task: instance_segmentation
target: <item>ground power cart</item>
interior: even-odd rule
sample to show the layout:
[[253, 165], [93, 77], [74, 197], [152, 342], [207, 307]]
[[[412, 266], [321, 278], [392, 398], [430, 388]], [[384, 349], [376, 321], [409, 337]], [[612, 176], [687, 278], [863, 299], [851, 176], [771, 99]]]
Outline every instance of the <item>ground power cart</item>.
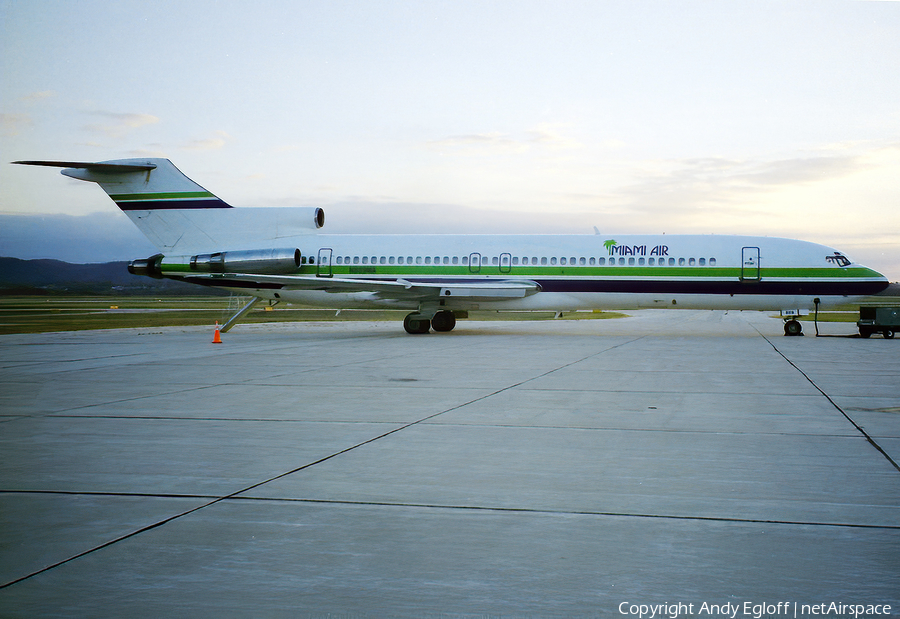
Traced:
[[874, 333], [881, 333], [885, 339], [893, 338], [895, 333], [900, 327], [900, 308], [882, 307], [860, 307], [859, 313], [860, 317], [857, 323], [860, 336], [864, 338], [868, 338]]

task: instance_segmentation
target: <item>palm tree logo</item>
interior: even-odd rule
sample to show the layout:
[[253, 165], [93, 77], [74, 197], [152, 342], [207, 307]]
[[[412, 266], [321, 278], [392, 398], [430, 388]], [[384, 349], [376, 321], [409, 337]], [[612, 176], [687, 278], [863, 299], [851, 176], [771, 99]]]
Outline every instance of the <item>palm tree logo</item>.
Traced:
[[612, 255], [613, 249], [617, 244], [618, 243], [614, 240], [610, 239], [611, 240], [606, 240], [604, 243], [604, 247], [609, 251], [609, 255]]

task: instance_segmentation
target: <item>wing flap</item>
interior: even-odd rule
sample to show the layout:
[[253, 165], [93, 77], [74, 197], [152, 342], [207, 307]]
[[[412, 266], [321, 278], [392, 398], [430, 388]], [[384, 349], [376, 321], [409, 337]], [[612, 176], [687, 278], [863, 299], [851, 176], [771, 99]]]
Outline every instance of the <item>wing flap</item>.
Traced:
[[286, 289], [309, 290], [318, 290], [335, 293], [349, 293], [358, 292], [373, 293], [383, 298], [404, 299], [453, 298], [458, 299], [499, 300], [525, 297], [540, 291], [540, 285], [535, 282], [527, 280], [492, 280], [477, 282], [453, 283], [412, 281], [404, 279], [364, 279], [284, 275], [234, 274], [220, 275], [212, 274], [200, 276], [191, 276], [192, 280], [200, 279], [208, 280], [211, 285], [227, 287], [232, 280], [244, 288], [254, 282], [268, 286], [278, 285]]

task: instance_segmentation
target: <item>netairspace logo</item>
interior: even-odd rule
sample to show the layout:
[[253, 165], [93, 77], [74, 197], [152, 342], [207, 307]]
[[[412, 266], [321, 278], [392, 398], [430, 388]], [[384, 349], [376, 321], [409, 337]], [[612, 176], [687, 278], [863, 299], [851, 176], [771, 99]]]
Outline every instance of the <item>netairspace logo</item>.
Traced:
[[619, 614], [645, 619], [676, 619], [683, 616], [703, 616], [726, 617], [731, 619], [746, 618], [759, 619], [773, 617], [813, 618], [821, 616], [844, 617], [865, 617], [891, 615], [891, 605], [863, 604], [845, 604], [834, 602], [814, 604], [802, 604], [795, 602], [782, 602], [775, 604], [747, 602], [739, 603], [712, 604], [705, 602], [701, 604], [687, 603], [637, 604], [622, 602], [618, 607]]

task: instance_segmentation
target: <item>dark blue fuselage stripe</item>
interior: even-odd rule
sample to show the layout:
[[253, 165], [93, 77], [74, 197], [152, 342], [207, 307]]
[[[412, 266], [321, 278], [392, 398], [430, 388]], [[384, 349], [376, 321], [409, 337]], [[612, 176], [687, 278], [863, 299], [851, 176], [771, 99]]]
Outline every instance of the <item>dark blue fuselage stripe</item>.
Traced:
[[815, 281], [805, 280], [783, 281], [734, 281], [730, 282], [693, 280], [685, 281], [623, 280], [547, 280], [535, 279], [543, 292], [579, 293], [685, 294], [771, 295], [821, 295], [825, 296], [844, 295], [854, 296], [875, 294], [885, 289], [888, 283], [879, 281]]
[[[572, 293], [621, 293], [666, 295], [689, 294], [721, 295], [826, 296], [867, 296], [877, 294], [888, 286], [887, 282], [875, 281], [851, 282], [843, 281], [825, 282], [804, 280], [769, 282], [673, 281], [619, 280], [545, 280], [535, 279], [543, 292]], [[193, 278], [187, 276], [183, 280], [200, 285], [239, 288], [276, 289], [284, 288], [282, 284], [255, 282], [244, 280]], [[498, 280], [480, 280], [478, 284], [487, 285]], [[428, 278], [429, 283], [449, 282], [445, 280]], [[413, 282], [426, 280], [408, 278]], [[473, 280], [459, 280], [469, 283]]]
[[[864, 296], [876, 294], [887, 288], [888, 282], [875, 280], [865, 281], [849, 281], [838, 279], [828, 281], [801, 279], [785, 281], [737, 281], [722, 281], [698, 279], [692, 280], [663, 280], [605, 279], [573, 279], [553, 279], [527, 278], [539, 285], [542, 292], [576, 293], [686, 294], [757, 295], [816, 295], [831, 296], [835, 295]], [[488, 285], [502, 281], [494, 278], [488, 279], [437, 278], [405, 277], [406, 281], [434, 284], [465, 284]]]
[[212, 199], [180, 200], [158, 200], [130, 201], [116, 202], [120, 209], [124, 211], [139, 210], [158, 210], [197, 209], [224, 208], [233, 208], [219, 198]]

